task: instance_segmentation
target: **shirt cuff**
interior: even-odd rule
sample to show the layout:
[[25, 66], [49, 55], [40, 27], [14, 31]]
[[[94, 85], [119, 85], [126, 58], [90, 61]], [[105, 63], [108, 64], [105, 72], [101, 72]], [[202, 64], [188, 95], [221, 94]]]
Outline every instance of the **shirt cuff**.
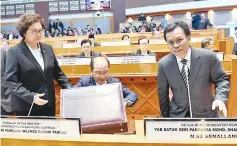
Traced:
[[134, 102], [128, 99], [124, 99], [124, 100], [127, 104], [126, 105], [127, 107], [132, 106]]

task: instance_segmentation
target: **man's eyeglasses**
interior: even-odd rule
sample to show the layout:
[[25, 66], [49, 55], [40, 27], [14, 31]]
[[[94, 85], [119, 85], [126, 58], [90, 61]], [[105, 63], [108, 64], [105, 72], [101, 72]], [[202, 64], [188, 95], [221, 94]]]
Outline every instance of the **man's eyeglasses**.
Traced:
[[108, 70], [106, 71], [93, 71], [96, 76], [108, 76], [109, 75], [109, 71]]
[[149, 44], [147, 43], [142, 43], [139, 45], [146, 46]]
[[169, 41], [167, 43], [170, 47], [174, 47], [175, 43], [177, 44], [181, 44], [185, 38], [179, 38], [175, 41], [177, 42]]
[[42, 34], [44, 30], [42, 29], [38, 30], [34, 29], [31, 30], [32, 35], [35, 35]]

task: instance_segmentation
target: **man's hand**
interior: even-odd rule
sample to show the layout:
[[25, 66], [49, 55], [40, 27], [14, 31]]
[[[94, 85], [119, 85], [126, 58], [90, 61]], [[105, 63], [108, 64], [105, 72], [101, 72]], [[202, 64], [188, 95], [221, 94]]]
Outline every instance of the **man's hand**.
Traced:
[[49, 100], [44, 100], [39, 97], [42, 97], [46, 94], [44, 93], [38, 94], [40, 93], [38, 93], [35, 98], [34, 101], [35, 104], [40, 105], [44, 105], [49, 102], [47, 101]]
[[227, 110], [225, 104], [220, 100], [215, 100], [212, 104], [212, 110], [214, 110], [218, 107], [219, 110], [223, 112], [224, 116], [227, 117]]

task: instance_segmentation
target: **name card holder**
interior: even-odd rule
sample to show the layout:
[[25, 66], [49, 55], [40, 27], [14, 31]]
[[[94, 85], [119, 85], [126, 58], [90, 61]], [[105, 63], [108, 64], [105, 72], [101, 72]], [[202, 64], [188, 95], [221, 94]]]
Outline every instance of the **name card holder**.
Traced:
[[82, 46], [78, 43], [69, 43], [67, 44], [63, 44], [63, 48], [80, 48]]
[[149, 44], [166, 44], [165, 40], [163, 39], [151, 39], [150, 41], [149, 39]]
[[108, 61], [109, 60], [111, 64], [126, 64], [141, 63], [155, 63], [156, 61], [156, 56], [123, 56], [119, 57], [108, 57]]
[[237, 144], [237, 119], [219, 119], [221, 118], [213, 119], [169, 119], [163, 118], [165, 119], [144, 119], [144, 132], [147, 139], [151, 140], [160, 141], [164, 141], [185, 143], [189, 142], [198, 143], [204, 143], [233, 144]]
[[121, 40], [123, 41], [119, 41], [107, 42], [101, 42], [101, 46], [129, 46], [130, 44], [130, 42], [126, 40]]
[[[118, 56], [120, 57], [108, 57], [108, 59], [110, 62], [110, 64], [124, 64], [141, 63], [155, 63], [156, 61], [156, 56], [120, 56], [122, 57]], [[89, 57], [83, 57], [81, 58], [58, 58], [57, 60], [60, 66], [77, 65], [89, 65], [91, 60], [91, 58]]]
[[47, 117], [8, 117], [2, 116], [1, 119], [1, 134], [2, 138], [26, 139], [30, 139], [51, 140], [55, 140], [74, 141], [78, 141], [80, 137], [81, 133], [81, 129], [80, 120], [79, 118], [69, 118]]
[[91, 58], [89, 57], [84, 57], [80, 58], [58, 58], [57, 60], [60, 66], [67, 66], [70, 65], [68, 66], [73, 65], [89, 65], [91, 60]]

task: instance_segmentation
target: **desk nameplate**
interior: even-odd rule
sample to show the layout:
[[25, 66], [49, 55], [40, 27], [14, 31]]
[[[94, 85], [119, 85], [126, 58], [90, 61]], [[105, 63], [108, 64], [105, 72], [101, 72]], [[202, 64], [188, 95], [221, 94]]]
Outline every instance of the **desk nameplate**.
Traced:
[[[110, 64], [123, 64], [144, 63], [156, 63], [156, 56], [120, 56], [122, 57], [118, 56], [120, 57], [108, 57], [108, 59], [110, 62]], [[65, 65], [63, 66], [72, 65], [89, 65], [91, 60], [91, 58], [89, 57], [84, 57], [82, 58], [58, 58], [57, 60], [60, 66]]]
[[224, 142], [229, 143], [229, 142], [237, 144], [237, 119], [144, 119], [144, 124], [145, 130], [144, 128], [145, 135], [149, 140], [182, 141], [198, 141], [199, 143], [206, 142], [213, 142], [215, 143], [216, 141], [226, 143]]
[[27, 139], [32, 139], [53, 140], [61, 140], [76, 141], [80, 138], [81, 132], [80, 119], [76, 118], [65, 118], [45, 117], [1, 117], [1, 134], [2, 138], [6, 138]]

